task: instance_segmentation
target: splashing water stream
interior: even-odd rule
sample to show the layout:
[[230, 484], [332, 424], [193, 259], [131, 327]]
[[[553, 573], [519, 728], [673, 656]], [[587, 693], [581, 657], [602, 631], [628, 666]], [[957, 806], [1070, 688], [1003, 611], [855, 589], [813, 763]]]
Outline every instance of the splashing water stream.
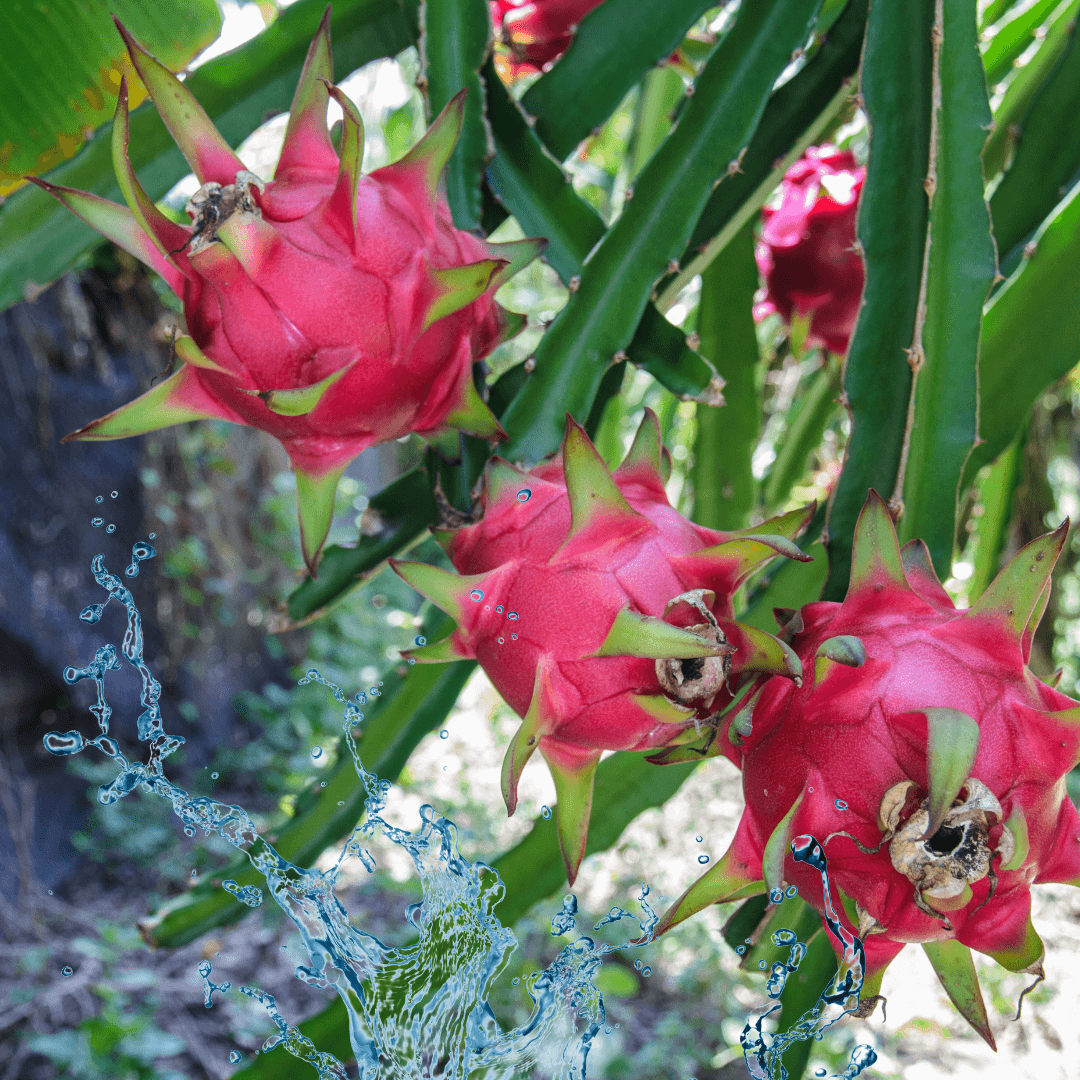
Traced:
[[[363, 720], [364, 692], [353, 702], [312, 669], [302, 681], [323, 682], [344, 706], [344, 737], [366, 796], [364, 818], [353, 829], [336, 863], [325, 872], [298, 867], [285, 860], [258, 832], [244, 808], [190, 794], [165, 777], [164, 763], [185, 741], [164, 731], [159, 703], [161, 687], [144, 661], [142, 620], [131, 593], [97, 555], [91, 564], [94, 577], [108, 599], [81, 612], [83, 622], [97, 623], [112, 600], [125, 608], [128, 620], [120, 651], [142, 679], [138, 738], [150, 745], [148, 762], [129, 761], [110, 734], [111, 709], [106, 698], [105, 675], [121, 667], [115, 645], [102, 646], [88, 665], [63, 672], [69, 685], [93, 679], [97, 700], [90, 708], [100, 729], [93, 739], [74, 731], [47, 733], [44, 744], [54, 755], [73, 755], [92, 745], [117, 762], [119, 774], [97, 792], [100, 803], [109, 805], [137, 788], [168, 800], [186, 830], [217, 834], [246, 856], [265, 879], [270, 895], [297, 927], [308, 958], [294, 973], [310, 985], [335, 988], [348, 1009], [351, 1042], [361, 1080], [383, 1077], [450, 1080], [477, 1074], [498, 1080], [538, 1067], [553, 1078], [585, 1080], [588, 1049], [606, 1021], [603, 1000], [593, 981], [605, 955], [631, 945], [600, 945], [583, 934], [564, 947], [549, 967], [523, 980], [533, 1006], [529, 1021], [510, 1031], [501, 1030], [487, 1000], [488, 990], [509, 961], [518, 941], [492, 912], [505, 890], [495, 870], [482, 862], [468, 862], [458, 851], [455, 825], [426, 804], [420, 809], [421, 825], [416, 833], [396, 828], [380, 817], [391, 785], [363, 769], [353, 734]], [[378, 834], [404, 849], [411, 856], [423, 888], [423, 902], [410, 907], [406, 916], [420, 937], [413, 943], [393, 949], [354, 925], [333, 889], [346, 859], [357, 858], [371, 873], [377, 868], [366, 842]], [[320, 1078], [345, 1078], [344, 1064], [318, 1049], [279, 1013], [273, 996], [256, 987], [242, 986], [240, 992], [261, 1003], [278, 1031], [264, 1043], [264, 1051], [278, 1045], [314, 1067]], [[627, 918], [637, 922], [639, 940], [649, 941], [658, 917], [645, 901], [645, 886], [641, 896], [645, 922], [616, 907], [595, 928]], [[576, 900], [570, 895], [552, 922], [552, 936], [575, 932]], [[251, 908], [262, 904], [262, 890], [227, 880], [222, 887]], [[211, 962], [200, 964], [206, 1007], [231, 984], [210, 982]], [[140, 563], [156, 554], [148, 543], [135, 544], [126, 576], [137, 577]]]
[[[820, 1039], [822, 1033], [847, 1015], [856, 1011], [865, 976], [865, 954], [862, 940], [848, 931], [841, 923], [832, 905], [826, 858], [821, 844], [811, 835], [805, 834], [795, 838], [789, 845], [795, 862], [804, 862], [820, 872], [822, 878], [826, 926], [843, 946], [843, 955], [837, 973], [814, 1005], [788, 1030], [774, 1035], [768, 1044], [761, 1029], [762, 1022], [780, 1007], [779, 1003], [769, 1006], [755, 1018], [748, 1019], [741, 1038], [746, 1065], [754, 1080], [786, 1080], [788, 1073], [780, 1061], [788, 1045], [811, 1038]], [[767, 996], [775, 1002], [783, 992], [788, 976], [796, 971], [805, 955], [806, 947], [790, 929], [780, 929], [772, 935], [773, 944], [781, 947], [790, 946], [788, 960], [773, 963], [766, 989]], [[858, 1045], [852, 1052], [849, 1065], [837, 1080], [853, 1080], [877, 1060], [877, 1053], [869, 1046]]]
[[[300, 682], [322, 682], [342, 705], [344, 738], [366, 796], [364, 817], [353, 829], [335, 864], [324, 872], [301, 868], [285, 860], [258, 832], [244, 808], [189, 794], [164, 776], [164, 763], [185, 741], [164, 731], [159, 702], [162, 689], [144, 660], [142, 620], [129, 588], [107, 570], [100, 553], [92, 561], [93, 576], [108, 598], [80, 613], [82, 621], [96, 625], [112, 600], [126, 609], [127, 623], [120, 651], [140, 675], [142, 712], [137, 721], [138, 738], [149, 745], [148, 762], [129, 761], [110, 732], [111, 710], [105, 692], [106, 674], [121, 667], [114, 644], [101, 646], [88, 666], [64, 670], [69, 685], [93, 679], [97, 701], [89, 707], [99, 727], [93, 739], [75, 731], [47, 733], [43, 742], [51, 753], [65, 757], [92, 746], [117, 762], [119, 774], [97, 792], [100, 803], [109, 805], [137, 788], [169, 800], [187, 835], [215, 833], [244, 854], [264, 877], [271, 896], [296, 926], [309, 961], [296, 967], [296, 977], [313, 986], [334, 988], [346, 1006], [360, 1080], [382, 1077], [451, 1080], [475, 1075], [500, 1080], [538, 1068], [555, 1080], [585, 1080], [588, 1050], [606, 1020], [603, 999], [593, 980], [607, 954], [633, 945], [599, 945], [584, 933], [565, 946], [549, 967], [522, 980], [532, 1002], [532, 1014], [522, 1026], [503, 1032], [488, 1003], [488, 990], [507, 965], [518, 941], [492, 912], [505, 892], [503, 882], [487, 863], [467, 861], [458, 851], [456, 826], [427, 804], [420, 809], [421, 825], [416, 833], [394, 827], [381, 818], [391, 784], [364, 770], [353, 734], [364, 718], [359, 706], [380, 693], [375, 685], [352, 700], [312, 668]], [[827, 925], [845, 949], [840, 970], [814, 1007], [787, 1031], [766, 1041], [760, 1025], [780, 1004], [747, 1021], [741, 1041], [748, 1070], [758, 1080], [785, 1080], [781, 1054], [794, 1041], [816, 1037], [857, 1007], [864, 966], [863, 943], [843, 928], [831, 906], [825, 855], [812, 836], [799, 836], [791, 845], [795, 859], [817, 868], [823, 877]], [[393, 949], [355, 925], [333, 890], [346, 860], [356, 858], [371, 873], [377, 868], [367, 843], [377, 834], [405, 850], [415, 866], [423, 889], [423, 902], [411, 906], [405, 915], [420, 936], [413, 942]], [[264, 1051], [280, 1045], [326, 1078], [346, 1078], [345, 1065], [319, 1049], [279, 1012], [273, 996], [255, 986], [241, 986], [239, 991], [262, 1004], [277, 1031], [264, 1042]], [[806, 952], [790, 929], [774, 933], [774, 944], [791, 947], [787, 961], [773, 964], [766, 993], [775, 1001]], [[629, 918], [638, 924], [635, 946], [648, 944], [657, 921], [642, 885], [643, 920], [616, 906], [593, 929]], [[576, 933], [577, 900], [569, 894], [552, 920], [552, 936]], [[262, 905], [263, 890], [227, 879], [221, 886], [249, 908]], [[877, 1059], [871, 1047], [858, 1046], [840, 1080], [851, 1080]], [[206, 1008], [231, 985], [212, 982], [210, 960], [199, 964]], [[126, 577], [138, 577], [140, 563], [157, 554], [148, 542], [135, 543]]]

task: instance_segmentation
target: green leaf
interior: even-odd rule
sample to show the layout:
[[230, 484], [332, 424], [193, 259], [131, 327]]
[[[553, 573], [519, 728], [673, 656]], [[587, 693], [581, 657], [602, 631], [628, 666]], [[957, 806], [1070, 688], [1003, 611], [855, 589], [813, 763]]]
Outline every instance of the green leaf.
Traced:
[[866, 23], [868, 0], [849, 0], [842, 13], [805, 67], [772, 94], [737, 172], [712, 192], [681, 258], [681, 271], [662, 285], [658, 305], [665, 311], [685, 285], [711, 261], [756, 213], [793, 162], [820, 136], [851, 99], [847, 81], [858, 70]]
[[632, 363], [648, 372], [662, 385], [681, 400], [694, 400], [717, 404], [722, 401], [721, 388], [722, 384], [713, 365], [698, 352], [690, 347], [682, 330], [670, 323], [651, 303], [646, 308], [627, 350], [627, 355]]
[[[511, 212], [527, 235], [545, 236], [550, 241], [544, 256], [566, 284], [582, 273], [583, 262], [604, 234], [604, 225], [598, 215], [578, 197], [563, 170], [545, 150], [489, 63], [484, 71], [488, 100], [488, 112], [497, 152], [487, 169], [488, 183], [500, 201]], [[627, 349], [628, 356], [679, 397], [698, 399], [713, 394], [714, 370], [686, 344], [683, 334], [653, 308], [647, 308]]]
[[864, 252], [866, 278], [861, 309], [845, 362], [844, 386], [851, 418], [851, 432], [843, 471], [833, 494], [828, 525], [830, 572], [824, 599], [842, 600], [848, 587], [854, 526], [870, 488], [891, 496], [900, 464], [912, 377], [906, 354], [913, 340], [923, 263], [928, 201], [923, 185], [927, 170], [930, 124], [932, 0], [914, 0], [905, 4], [872, 4], [868, 21], [861, 84], [871, 131], [867, 176], [860, 198], [857, 233]]
[[1080, 128], [1075, 121], [1080, 112], [1080, 29], [1074, 27], [1068, 38], [1066, 50], [1034, 97], [1030, 108], [1022, 121], [1015, 158], [994, 193], [990, 204], [995, 238], [1003, 257], [1027, 238], [1053, 209], [1080, 168]]
[[982, 55], [988, 84], [992, 87], [1005, 78], [1011, 70], [1014, 62], [1034, 41], [1036, 32], [1059, 5], [1062, 0], [1036, 0], [1036, 2], [1020, 11], [1000, 26]]
[[215, 41], [221, 30], [221, 16], [213, 0], [192, 0], [182, 5], [161, 3], [156, 0], [52, 0], [47, 4], [11, 0], [0, 9], [0, 38], [5, 44], [4, 64], [0, 68], [0, 128], [4, 150], [0, 157], [0, 196], [12, 192], [25, 174], [40, 174], [75, 155], [94, 129], [114, 115], [121, 77], [126, 75], [136, 103], [145, 96], [126, 52], [126, 48], [109, 15], [117, 16], [149, 51], [175, 71], [187, 65], [198, 53]]
[[684, 86], [681, 73], [674, 66], [666, 65], [650, 70], [642, 80], [641, 91], [637, 101], [635, 127], [630, 144], [628, 162], [631, 178], [637, 176], [670, 130], [673, 124], [672, 113], [683, 98]]
[[431, 483], [425, 469], [417, 468], [400, 477], [370, 500], [369, 508], [376, 517], [378, 531], [371, 535], [361, 535], [353, 548], [332, 546], [325, 551], [319, 564], [319, 577], [306, 579], [288, 598], [288, 616], [295, 622], [308, 619], [324, 610], [362, 582], [388, 558], [400, 552], [439, 518], [431, 490]]
[[560, 166], [547, 152], [528, 124], [520, 108], [511, 98], [495, 71], [490, 61], [483, 70], [488, 102], [488, 113], [496, 148], [496, 155], [487, 166], [487, 180], [497, 198], [516, 219], [527, 236], [546, 236], [548, 244], [544, 257], [566, 283], [579, 273], [585, 258], [604, 233], [603, 221], [574, 191], [569, 179]]
[[702, 352], [709, 357], [725, 381], [723, 409], [702, 405], [697, 406], [697, 433], [691, 477], [694, 493], [694, 521], [717, 530], [738, 530], [749, 524], [749, 515], [756, 502], [757, 484], [752, 472], [752, 455], [758, 439], [762, 407], [760, 389], [762, 374], [757, 338], [752, 315], [753, 297], [758, 285], [753, 231], [748, 224], [702, 276], [698, 324]]
[[978, 422], [981, 441], [968, 460], [962, 487], [971, 482], [978, 470], [1002, 452], [1025, 425], [1032, 405], [1044, 389], [1058, 380], [1080, 361], [1080, 183], [1065, 198], [1039, 230], [1030, 246], [1031, 252], [990, 301], [985, 312], [979, 370], [980, 413]]
[[980, 30], [986, 29], [997, 23], [1011, 8], [1016, 6], [1022, 0], [989, 0], [981, 12], [979, 24]]
[[[420, 740], [443, 723], [476, 664], [470, 660], [443, 665], [415, 665], [403, 676], [391, 671], [384, 674], [382, 696], [367, 708], [368, 717], [357, 745], [364, 767], [384, 780], [394, 781]], [[300, 866], [312, 865], [328, 846], [349, 832], [364, 813], [365, 789], [358, 782], [353, 761], [342, 740], [339, 745], [339, 763], [306, 813], [301, 813], [268, 838], [282, 857]], [[245, 857], [215, 872], [210, 879], [172, 900], [139, 926], [144, 938], [155, 946], [175, 947], [191, 941], [211, 929], [238, 921], [251, 911], [220, 887], [222, 880], [233, 879], [240, 885], [264, 885], [264, 878]], [[432, 612], [425, 630], [433, 639], [450, 631], [453, 624], [437, 611]]]
[[825, 431], [836, 415], [840, 407], [837, 400], [840, 392], [840, 364], [835, 358], [827, 357], [824, 365], [811, 375], [805, 389], [799, 393], [789, 413], [787, 429], [777, 448], [777, 455], [766, 478], [764, 488], [764, 503], [769, 513], [780, 510], [787, 500], [794, 484], [806, 474], [810, 454], [820, 446]]
[[566, 159], [582, 139], [607, 119], [642, 75], [670, 56], [703, 13], [715, 5], [713, 0], [667, 0], [659, 5], [649, 0], [606, 0], [583, 19], [570, 46], [547, 74], [531, 86], [521, 101], [527, 113], [536, 118], [536, 133], [559, 161]]
[[992, 117], [979, 52], [974, 10], [967, 0], [939, 0], [939, 25], [943, 35], [935, 68], [936, 140], [930, 161], [935, 184], [930, 206], [923, 302], [915, 340], [916, 360], [921, 362], [915, 381], [903, 491], [904, 511], [899, 520], [902, 542], [916, 537], [925, 540], [940, 579], [948, 578], [952, 563], [960, 478], [977, 437], [978, 397], [977, 370], [983, 307], [996, 272], [996, 259], [984, 189], [980, 155]]
[[1021, 433], [988, 468], [986, 476], [979, 479], [976, 500], [983, 508], [983, 514], [975, 520], [975, 527], [972, 536], [976, 543], [974, 558], [974, 571], [967, 586], [969, 598], [980, 597], [1001, 569], [1003, 555], [1013, 514], [1014, 497], [1021, 478], [1021, 464], [1025, 441]]
[[[325, 9], [325, 0], [298, 0], [260, 35], [237, 50], [211, 60], [192, 74], [185, 82], [208, 113], [229, 145], [236, 146], [261, 124], [266, 112], [288, 110], [308, 47]], [[27, 286], [47, 283], [66, 271], [79, 256], [99, 244], [102, 238], [46, 193], [30, 185], [13, 194], [0, 209], [0, 309], [23, 299]], [[347, 73], [372, 60], [396, 54], [417, 40], [417, 0], [336, 0], [332, 25], [334, 57], [340, 73]], [[190, 171], [153, 107], [145, 104], [131, 116], [131, 160], [150, 198], [158, 199]], [[47, 174], [50, 182], [90, 192], [120, 203], [122, 199], [111, 161], [111, 124], [102, 126], [78, 156]]]
[[656, 282], [671, 261], [682, 253], [715, 181], [734, 165], [755, 130], [773, 83], [790, 61], [793, 50], [805, 41], [821, 0], [774, 0], [741, 7], [736, 22], [701, 73], [694, 93], [676, 125], [634, 184], [634, 196], [583, 266], [581, 286], [546, 333], [538, 348], [536, 369], [525, 389], [511, 404], [504, 419], [512, 440], [505, 450], [509, 456], [537, 462], [559, 446], [565, 412], [584, 419], [607, 367], [629, 343]]
[[1075, 0], [1051, 23], [1041, 44], [1031, 59], [1014, 74], [994, 114], [994, 129], [990, 134], [982, 154], [985, 174], [990, 179], [1007, 166], [1014, 151], [1017, 134], [1036, 94], [1067, 48], [1077, 15], [1080, 11], [1080, 0]]
[[463, 230], [478, 230], [482, 211], [481, 180], [489, 152], [488, 139], [484, 123], [484, 95], [480, 74], [490, 43], [490, 19], [486, 0], [425, 0], [422, 11], [423, 25], [420, 44], [427, 87], [426, 94], [433, 117], [463, 88], [467, 90], [462, 131], [445, 173], [447, 197], [455, 226]]

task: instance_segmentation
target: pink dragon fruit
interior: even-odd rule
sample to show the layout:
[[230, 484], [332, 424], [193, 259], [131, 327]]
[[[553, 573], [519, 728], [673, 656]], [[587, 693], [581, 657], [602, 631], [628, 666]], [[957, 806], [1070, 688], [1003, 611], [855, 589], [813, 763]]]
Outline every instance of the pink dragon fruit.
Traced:
[[810, 347], [823, 347], [837, 354], [845, 355], [857, 316], [864, 282], [864, 267], [856, 246], [856, 214], [866, 169], [857, 167], [852, 152], [826, 146], [812, 147], [787, 171], [781, 186], [781, 202], [778, 208], [763, 207], [762, 214], [764, 225], [756, 252], [757, 266], [767, 285], [753, 312], [758, 320], [776, 311], [790, 326], [797, 317], [808, 321], [805, 344]]
[[571, 43], [577, 24], [603, 0], [489, 0], [496, 39], [509, 47], [509, 56], [500, 55], [496, 58], [501, 78], [510, 83], [525, 74], [538, 72], [561, 55]]
[[[296, 470], [304, 558], [313, 573], [330, 523], [337, 481], [349, 461], [367, 447], [415, 432], [435, 439], [455, 428], [489, 439], [502, 438], [502, 429], [475, 389], [471, 366], [523, 326], [524, 318], [503, 310], [492, 297], [499, 285], [543, 250], [543, 240], [493, 245], [454, 227], [437, 183], [458, 138], [462, 120], [462, 95], [451, 102], [412, 151], [396, 163], [364, 176], [361, 170], [364, 141], [360, 114], [332, 80], [328, 8], [313, 42], [297, 88], [275, 179], [266, 183], [247, 171], [182, 82], [138, 45], [118, 22], [131, 58], [159, 112], [202, 185], [187, 205], [193, 226], [179, 226], [157, 209], [140, 186], [129, 161], [127, 89], [122, 84], [113, 130], [113, 159], [126, 208], [89, 194], [33, 180], [104, 235], [157, 271], [182, 300], [189, 334], [175, 344], [181, 370], [139, 398], [67, 437], [98, 440], [126, 437], [197, 418], [219, 418], [260, 428], [282, 441]], [[335, 152], [325, 123], [330, 96], [344, 110], [341, 154]]]
[[694, 884], [661, 920], [661, 933], [706, 906], [770, 890], [773, 901], [789, 881], [820, 914], [826, 909], [820, 874], [792, 857], [792, 840], [809, 834], [821, 843], [827, 858], [833, 904], [845, 927], [865, 940], [867, 996], [877, 994], [885, 968], [907, 943], [921, 943], [952, 1001], [990, 1046], [994, 1045], [970, 949], [989, 955], [1009, 970], [1042, 975], [1043, 945], [1030, 920], [1032, 883], [1080, 883], [1080, 817], [1065, 792], [1065, 776], [1080, 758], [1080, 705], [1037, 679], [1026, 667], [1033, 635], [1049, 597], [1051, 571], [1064, 543], [1068, 523], [1022, 548], [971, 608], [958, 611], [934, 574], [925, 545], [914, 540], [901, 549], [884, 503], [872, 492], [857, 525], [850, 588], [843, 603], [817, 602], [783, 615], [785, 632], [808, 674], [802, 685], [771, 679], [745, 708], [732, 708], [716, 743], [743, 771], [744, 815], [723, 859]]
[[475, 657], [507, 702], [524, 720], [505, 756], [502, 788], [509, 814], [515, 811], [519, 775], [531, 754], [539, 748], [555, 779], [560, 843], [571, 884], [584, 855], [595, 771], [603, 750], [645, 750], [667, 745], [714, 711], [742, 681], [763, 671], [798, 678], [801, 669], [790, 648], [774, 637], [732, 619], [732, 595], [749, 574], [778, 553], [806, 561], [791, 539], [808, 517], [802, 510], [738, 533], [722, 533], [693, 524], [671, 507], [665, 493], [659, 423], [648, 409], [632, 446], [612, 475], [582, 429], [569, 416], [561, 457], [525, 472], [495, 457], [487, 469], [480, 522], [437, 535], [461, 576], [424, 563], [391, 562], [399, 575], [458, 621], [450, 637], [409, 654], [418, 661], [440, 662]]

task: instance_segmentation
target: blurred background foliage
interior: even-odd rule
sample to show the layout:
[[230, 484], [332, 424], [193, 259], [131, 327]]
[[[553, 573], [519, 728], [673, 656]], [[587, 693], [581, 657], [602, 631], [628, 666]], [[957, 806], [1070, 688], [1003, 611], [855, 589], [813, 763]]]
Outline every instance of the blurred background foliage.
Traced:
[[[159, 672], [176, 713], [194, 728], [206, 719], [190, 689], [220, 664], [253, 675], [232, 692], [220, 738], [172, 757], [180, 784], [244, 806], [268, 835], [312, 864], [337, 843], [357, 815], [343, 797], [352, 764], [340, 760], [340, 711], [320, 684], [295, 685], [306, 669], [371, 698], [368, 765], [418, 805], [436, 793], [438, 809], [461, 825], [464, 853], [503, 868], [520, 942], [514, 975], [543, 968], [555, 950], [545, 928], [562, 870], [540, 809], [554, 797], [537, 776], [513, 822], [500, 820], [496, 776], [511, 715], [478, 674], [462, 666], [430, 677], [421, 712], [399, 654], [441, 618], [382, 565], [387, 553], [443, 563], [409, 477], [439, 475], [450, 501], [466, 502], [478, 461], [450, 470], [413, 437], [365, 453], [345, 474], [319, 583], [303, 579], [295, 514], [295, 481], [276, 445], [220, 422], [200, 422], [140, 440], [141, 527], [160, 538], [143, 611], [156, 627]], [[619, 461], [647, 406], [657, 413], [673, 462], [668, 494], [680, 511], [714, 527], [734, 528], [813, 501], [828, 502], [841, 476], [852, 430], [837, 357], [805, 345], [805, 331], [771, 315], [749, 327], [760, 206], [807, 144], [834, 144], [865, 164], [871, 147], [867, 109], [838, 54], [847, 33], [859, 55], [867, 4], [828, 0], [813, 38], [776, 81], [770, 105], [802, 76], [813, 115], [792, 114], [736, 208], [708, 203], [684, 266], [676, 262], [651, 294], [670, 326], [728, 380], [724, 409], [694, 399], [669, 367], [619, 363], [607, 370], [586, 418], [605, 461]], [[253, 916], [221, 892], [222, 876], [243, 881], [224, 842], [183, 837], [165, 803], [139, 796], [101, 808], [90, 795], [91, 810], [72, 838], [81, 859], [35, 912], [37, 942], [12, 942], [0, 1043], [10, 1053], [0, 1079], [228, 1076], [227, 1047], [245, 1051], [245, 1076], [277, 1076], [285, 1053], [252, 1060], [266, 1025], [233, 996], [199, 1032], [198, 988], [145, 953], [144, 943], [171, 947], [184, 964], [229, 948], [254, 979], [272, 985], [281, 915], [267, 908]], [[1000, 305], [1001, 339], [1038, 350], [1040, 321], [1060, 313], [1065, 330], [1044, 345], [1038, 365], [990, 371], [979, 429], [993, 457], [974, 458], [957, 506], [958, 537], [945, 586], [961, 605], [978, 596], [1012, 552], [1080, 509], [1080, 351], [1069, 334], [1080, 241], [1070, 215], [1080, 172], [1080, 140], [1073, 108], [1080, 72], [1075, 0], [979, 0], [980, 42], [996, 124], [982, 156], [1002, 273], [989, 306]], [[759, 983], [725, 942], [718, 921], [699, 920], [652, 948], [647, 975], [617, 959], [599, 975], [616, 1036], [590, 1059], [590, 1075], [716, 1079], [740, 1074], [738, 1035]], [[168, 5], [122, 10], [134, 31], [173, 67], [188, 65], [190, 85], [252, 172], [272, 176], [293, 84], [322, 1], [222, 3], [223, 36], [214, 4], [186, 5], [181, 23], [150, 24]], [[61, 272], [111, 287], [137, 277], [148, 291], [147, 338], [162, 348], [179, 310], [165, 286], [32, 188], [16, 191], [15, 176], [59, 164], [49, 179], [117, 198], [107, 150], [107, 93], [66, 143], [49, 135], [1, 160], [8, 198], [0, 210], [0, 304], [33, 305]], [[675, 64], [638, 71], [613, 111], [560, 162], [596, 237], [626, 214], [634, 184], [687, 102], [686, 89], [731, 25], [738, 5], [702, 6]], [[333, 39], [340, 83], [365, 119], [365, 171], [399, 158], [426, 127], [413, 3], [336, 3]], [[614, 815], [590, 865], [608, 874], [596, 902], [622, 898], [665, 851], [630, 827], [668, 815], [693, 833], [731, 793], [731, 776], [681, 773]], [[590, 242], [572, 231], [583, 251], [557, 245], [502, 288], [501, 303], [528, 316], [528, 329], [487, 358], [484, 376], [500, 412], [515, 398], [524, 368], [569, 300]], [[1044, 679], [1060, 668], [1061, 689], [1073, 695], [1080, 679], [1080, 543], [1073, 535], [1060, 563], [1030, 665]], [[176, 218], [196, 186], [150, 108], [132, 114], [132, 151], [147, 191]], [[793, 565], [753, 583], [740, 599], [750, 621], [768, 627], [772, 608], [814, 600], [824, 584], [824, 556], [807, 569]], [[416, 886], [392, 860], [353, 891], [387, 941], [393, 941]], [[496, 241], [542, 232], [510, 187], [499, 156], [487, 169], [483, 224]], [[320, 1046], [348, 1056], [332, 1001], [282, 984], [279, 996]], [[104, 41], [82, 42], [76, 15], [47, 29], [108, 75], [120, 58], [101, 9], [78, 12]], [[0, 94], [0, 146], [7, 146], [35, 103], [26, 71], [10, 66], [2, 78], [22, 81], [23, 97]], [[912, 1021], [909, 1033], [878, 1037], [879, 1075], [906, 1075], [904, 1039], [932, 1021]], [[839, 1071], [857, 1040], [843, 1027], [814, 1047], [815, 1059]], [[526, 1003], [504, 979], [491, 1003], [500, 1022], [522, 1022]], [[91, 792], [111, 776], [111, 766], [79, 756], [67, 766]], [[981, 971], [999, 1018], [1011, 1012], [1012, 984]], [[544, 75], [527, 76], [509, 88], [513, 100], [540, 101]], [[34, 732], [47, 712], [76, 715], [73, 702], [33, 699]], [[30, 790], [4, 807], [12, 832], [33, 810]], [[716, 321], [742, 281], [741, 328]], [[1022, 292], [1045, 258], [1056, 292]], [[74, 983], [57, 988], [54, 969], [70, 955], [82, 964]], [[38, 17], [16, 2], [1, 14], [13, 27]], [[672, 877], [672, 892], [695, 873], [689, 859]], [[1025, 170], [1052, 183], [1021, 188]], [[37, 102], [44, 118], [62, 91]], [[25, 709], [8, 731], [20, 742]], [[510, 127], [495, 128], [500, 155]], [[829, 61], [829, 79], [810, 80]]]

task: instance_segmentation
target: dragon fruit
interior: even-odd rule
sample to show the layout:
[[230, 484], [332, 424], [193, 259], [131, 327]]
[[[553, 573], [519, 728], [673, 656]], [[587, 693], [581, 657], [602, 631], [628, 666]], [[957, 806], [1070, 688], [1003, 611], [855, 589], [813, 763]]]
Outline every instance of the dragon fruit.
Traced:
[[742, 769], [745, 810], [733, 841], [721, 861], [693, 885], [661, 920], [661, 933], [706, 906], [768, 891], [775, 902], [789, 881], [820, 914], [826, 909], [819, 872], [793, 858], [792, 841], [808, 834], [821, 843], [827, 857], [833, 904], [847, 929], [865, 939], [867, 977], [863, 995], [876, 995], [886, 966], [909, 943], [921, 943], [953, 1003], [990, 1046], [994, 1045], [970, 949], [989, 955], [1007, 969], [1042, 976], [1043, 945], [1031, 922], [1030, 885], [1049, 881], [1080, 885], [1080, 819], [1065, 790], [1065, 776], [1080, 758], [1080, 705], [1035, 677], [1026, 666], [1034, 632], [1049, 597], [1051, 571], [1064, 543], [1068, 523], [1021, 549], [972, 607], [958, 611], [939, 582], [921, 540], [900, 547], [884, 502], [872, 492], [856, 527], [851, 583], [844, 603], [818, 602], [779, 616], [807, 675], [802, 687], [774, 678], [744, 707], [734, 707], [715, 745]]
[[737, 533], [723, 533], [693, 524], [669, 505], [664, 486], [664, 460], [657, 417], [648, 410], [621, 465], [611, 474], [581, 427], [569, 418], [560, 458], [525, 472], [495, 457], [486, 470], [480, 522], [436, 534], [460, 575], [428, 564], [391, 561], [396, 573], [458, 621], [456, 630], [444, 640], [409, 653], [417, 661], [437, 662], [476, 658], [502, 696], [524, 720], [504, 757], [502, 785], [508, 813], [516, 810], [518, 777], [537, 748], [552, 771], [557, 793], [558, 834], [571, 884], [584, 855], [595, 771], [603, 750], [645, 750], [665, 746], [708, 718], [741, 682], [764, 671], [798, 679], [801, 668], [790, 648], [776, 637], [733, 620], [732, 595], [753, 571], [778, 554], [807, 561], [791, 540], [808, 516], [798, 511]]
[[490, 0], [490, 8], [496, 38], [509, 48], [509, 57], [499, 54], [497, 61], [501, 76], [509, 83], [526, 74], [538, 72], [561, 55], [571, 43], [577, 24], [604, 0]]
[[[304, 558], [313, 573], [330, 523], [337, 482], [347, 463], [365, 448], [415, 432], [435, 440], [455, 429], [493, 440], [504, 434], [473, 384], [472, 365], [521, 328], [525, 318], [503, 310], [492, 298], [498, 286], [542, 251], [544, 240], [493, 245], [453, 227], [446, 199], [436, 188], [462, 125], [463, 94], [453, 100], [404, 159], [366, 175], [361, 173], [364, 139], [360, 114], [332, 80], [328, 8], [311, 46], [297, 87], [275, 179], [265, 183], [245, 168], [183, 83], [144, 50], [117, 21], [136, 70], [202, 186], [187, 204], [192, 226], [177, 225], [154, 206], [140, 185], [129, 162], [127, 88], [122, 83], [113, 130], [113, 160], [127, 208], [90, 194], [33, 180], [100, 232], [157, 271], [182, 300], [189, 336], [175, 342], [180, 371], [132, 402], [67, 437], [96, 440], [126, 437], [197, 418], [219, 418], [260, 428], [281, 440], [296, 471]], [[342, 152], [336, 153], [327, 130], [327, 107], [331, 96], [343, 109]]]
[[857, 166], [852, 152], [826, 146], [812, 147], [787, 171], [782, 182], [780, 206], [762, 208], [764, 226], [756, 252], [757, 266], [767, 286], [753, 309], [757, 320], [777, 311], [789, 326], [800, 321], [807, 325], [804, 344], [809, 347], [822, 347], [841, 355], [845, 354], [857, 316], [864, 282], [864, 267], [856, 245], [856, 213], [866, 170]]

